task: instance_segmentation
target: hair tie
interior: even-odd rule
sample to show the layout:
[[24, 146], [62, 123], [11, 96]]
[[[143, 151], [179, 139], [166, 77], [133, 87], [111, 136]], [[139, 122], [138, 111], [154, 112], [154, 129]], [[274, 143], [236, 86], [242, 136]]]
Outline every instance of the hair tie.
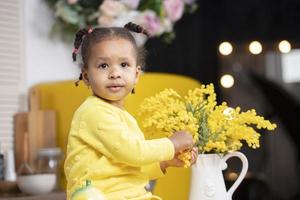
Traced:
[[78, 49], [76, 48], [74, 48], [73, 51], [73, 53], [77, 54], [78, 53]]
[[93, 30], [91, 26], [88, 30], [88, 34], [92, 33], [93, 31]]

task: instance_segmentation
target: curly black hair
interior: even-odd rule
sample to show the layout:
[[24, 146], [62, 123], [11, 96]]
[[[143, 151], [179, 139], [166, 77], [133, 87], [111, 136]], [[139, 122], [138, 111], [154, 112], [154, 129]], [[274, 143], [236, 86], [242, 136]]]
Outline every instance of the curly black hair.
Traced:
[[[74, 45], [74, 49], [72, 53], [72, 58], [74, 62], [76, 61], [78, 52], [82, 53], [81, 54], [83, 64], [82, 67], [87, 67], [87, 61], [89, 57], [92, 45], [110, 37], [116, 37], [125, 39], [131, 42], [136, 50], [137, 54], [137, 63], [143, 70], [145, 65], [145, 60], [147, 52], [143, 47], [138, 47], [136, 42], [131, 32], [141, 33], [149, 37], [149, 33], [142, 26], [129, 22], [123, 27], [101, 27], [93, 29], [91, 28], [85, 28], [78, 30], [75, 36]], [[82, 74], [79, 75], [79, 81], [83, 79]], [[76, 82], [76, 86], [79, 84]]]

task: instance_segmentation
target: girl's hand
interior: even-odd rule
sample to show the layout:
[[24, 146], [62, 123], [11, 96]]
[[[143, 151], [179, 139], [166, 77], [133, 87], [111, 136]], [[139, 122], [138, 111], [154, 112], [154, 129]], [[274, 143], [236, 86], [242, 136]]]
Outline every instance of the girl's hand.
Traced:
[[191, 135], [185, 131], [178, 131], [174, 133], [173, 134], [170, 138], [169, 138], [172, 142], [174, 146], [175, 150], [175, 153], [178, 153], [180, 151], [184, 151], [192, 148], [193, 144], [193, 139]]
[[195, 164], [197, 160], [198, 156], [198, 148], [197, 147], [193, 147], [191, 152], [192, 156], [191, 154], [191, 160], [190, 161], [191, 165]]
[[165, 174], [165, 172], [167, 168], [172, 166], [173, 167], [182, 167], [184, 166], [184, 162], [178, 158], [179, 152], [178, 153], [177, 152], [172, 160], [161, 161], [160, 164], [161, 169]]
[[[162, 161], [160, 164], [162, 171], [165, 172], [168, 167], [184, 167], [185, 163], [181, 160], [178, 157], [180, 153], [178, 152], [177, 152], [172, 160]], [[191, 157], [190, 161], [191, 165], [195, 163], [196, 163], [198, 155], [198, 149], [197, 147], [193, 147], [191, 150]]]

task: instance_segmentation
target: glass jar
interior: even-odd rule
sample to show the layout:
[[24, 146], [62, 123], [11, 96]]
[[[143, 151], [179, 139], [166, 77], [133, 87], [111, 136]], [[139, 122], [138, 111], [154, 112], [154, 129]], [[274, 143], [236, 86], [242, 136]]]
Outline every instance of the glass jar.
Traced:
[[59, 179], [60, 179], [58, 171], [59, 169], [60, 160], [62, 159], [62, 152], [60, 148], [43, 148], [38, 152], [37, 167], [37, 173], [46, 174], [56, 174], [57, 179], [56, 177], [57, 182], [56, 184], [56, 188], [58, 187]]
[[62, 155], [61, 149], [59, 148], [42, 148], [38, 153], [38, 172], [41, 173], [57, 173], [59, 165]]

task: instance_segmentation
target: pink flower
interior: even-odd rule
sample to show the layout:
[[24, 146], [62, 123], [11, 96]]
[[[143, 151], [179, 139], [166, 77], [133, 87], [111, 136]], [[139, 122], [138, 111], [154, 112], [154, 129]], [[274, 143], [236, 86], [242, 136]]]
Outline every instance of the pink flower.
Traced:
[[146, 10], [146, 11], [142, 13], [137, 21], [137, 23], [141, 25], [147, 30], [150, 35], [150, 36], [159, 35], [162, 33], [162, 29], [160, 19], [152, 10]]
[[67, 0], [67, 1], [69, 5], [73, 5], [77, 3], [79, 1], [77, 0]]
[[181, 0], [164, 0], [163, 3], [165, 11], [169, 19], [173, 22], [177, 21], [178, 20], [182, 17], [184, 9], [184, 2]]
[[138, 6], [140, 2], [140, 0], [121, 0], [121, 2], [122, 2], [129, 7], [133, 9], [136, 9]]
[[104, 0], [102, 4], [101, 4], [99, 8], [101, 13], [101, 14], [106, 15], [111, 17], [115, 17], [119, 15], [121, 13], [127, 10], [125, 5], [119, 1], [113, 0]]

